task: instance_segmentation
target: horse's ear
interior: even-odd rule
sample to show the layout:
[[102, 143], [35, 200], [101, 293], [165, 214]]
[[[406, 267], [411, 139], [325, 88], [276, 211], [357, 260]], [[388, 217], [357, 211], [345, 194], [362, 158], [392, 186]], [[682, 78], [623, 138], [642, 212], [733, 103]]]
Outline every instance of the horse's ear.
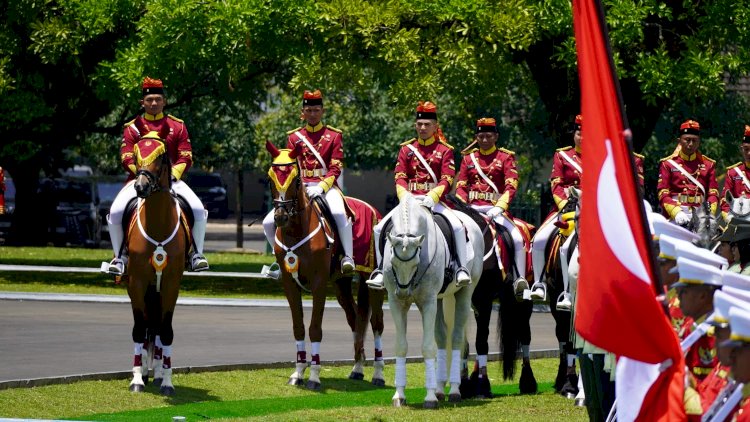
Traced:
[[386, 233], [386, 237], [387, 241], [391, 243], [392, 246], [393, 244], [392, 237], [390, 231], [389, 231], [387, 232]]
[[267, 151], [271, 154], [272, 159], [274, 159], [279, 155], [279, 151], [277, 147], [268, 140], [266, 140], [266, 147]]
[[171, 129], [170, 128], [168, 125], [164, 125], [158, 133], [160, 140], [161, 138], [166, 145], [166, 141], [167, 137], [169, 134]]
[[424, 235], [421, 235], [417, 237], [415, 241], [416, 245], [421, 245], [424, 239]]

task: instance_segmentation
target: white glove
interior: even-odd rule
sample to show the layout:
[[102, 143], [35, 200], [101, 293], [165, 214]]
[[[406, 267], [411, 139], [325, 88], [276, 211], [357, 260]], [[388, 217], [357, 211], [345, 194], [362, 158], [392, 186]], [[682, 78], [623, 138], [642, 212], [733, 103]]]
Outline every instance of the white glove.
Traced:
[[306, 188], [306, 192], [308, 197], [310, 198], [314, 198], [323, 194], [324, 192], [323, 188], [319, 186], [315, 185], [314, 186], [310, 186]]
[[434, 209], [433, 208], [435, 205], [435, 203], [433, 199], [428, 195], [422, 198], [421, 205], [430, 209]]
[[679, 211], [676, 215], [674, 219], [675, 223], [681, 226], [687, 225], [690, 221], [690, 219], [684, 211]]
[[486, 215], [491, 218], [493, 219], [506, 211], [503, 208], [498, 206], [493, 207], [487, 211]]

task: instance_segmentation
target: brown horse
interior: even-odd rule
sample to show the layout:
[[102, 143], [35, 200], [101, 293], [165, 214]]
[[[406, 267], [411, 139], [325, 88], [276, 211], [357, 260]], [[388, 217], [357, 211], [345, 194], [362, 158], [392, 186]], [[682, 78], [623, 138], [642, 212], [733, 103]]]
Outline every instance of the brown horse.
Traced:
[[151, 132], [142, 138], [135, 147], [138, 168], [136, 178], [133, 185], [138, 197], [136, 210], [128, 231], [127, 246], [129, 253], [127, 268], [127, 288], [131, 302], [134, 321], [132, 337], [135, 344], [133, 378], [130, 384], [130, 391], [142, 392], [148, 379], [148, 364], [153, 357], [155, 384], [161, 377], [160, 392], [165, 395], [173, 395], [175, 391], [171, 379], [171, 346], [173, 342], [172, 320], [184, 268], [189, 237], [182, 223], [180, 208], [170, 191], [171, 183], [171, 163], [161, 136], [155, 132]]
[[[302, 385], [307, 364], [305, 345], [305, 327], [303, 318], [302, 291], [312, 294], [312, 314], [309, 327], [309, 337], [312, 349], [309, 378], [306, 387], [315, 390], [320, 389], [320, 343], [322, 339], [322, 321], [329, 279], [335, 282], [338, 302], [346, 313], [347, 321], [353, 333], [355, 365], [349, 377], [353, 379], [364, 379], [363, 366], [365, 361], [364, 344], [365, 334], [369, 317], [375, 339], [375, 357], [372, 384], [384, 386], [381, 337], [383, 329], [382, 305], [385, 293], [369, 291], [364, 281], [368, 279], [374, 263], [372, 229], [380, 218], [376, 211], [364, 202], [347, 198], [347, 205], [355, 209], [357, 214], [353, 226], [355, 242], [355, 261], [360, 281], [356, 303], [352, 295], [352, 276], [341, 274], [337, 252], [334, 242], [335, 232], [322, 216], [321, 208], [307, 196], [297, 162], [298, 150], [278, 149], [267, 141], [266, 148], [272, 155], [273, 163], [268, 173], [274, 202], [274, 220], [277, 228], [274, 248], [277, 262], [280, 266], [283, 288], [291, 310], [293, 330], [297, 348], [296, 369], [287, 382], [292, 385]], [[364, 237], [367, 243], [364, 250], [368, 258], [364, 263], [357, 251]]]

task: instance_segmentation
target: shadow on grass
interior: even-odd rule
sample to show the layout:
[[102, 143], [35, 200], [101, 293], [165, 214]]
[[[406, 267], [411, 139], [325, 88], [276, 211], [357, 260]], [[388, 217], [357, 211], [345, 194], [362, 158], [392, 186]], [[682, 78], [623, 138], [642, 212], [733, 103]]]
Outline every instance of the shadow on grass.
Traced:
[[157, 386], [150, 382], [146, 387], [144, 392], [141, 394], [150, 394], [162, 397], [164, 397], [170, 405], [179, 405], [200, 402], [216, 402], [221, 401], [219, 397], [209, 394], [209, 390], [177, 385], [174, 386], [176, 394], [170, 397], [164, 396], [159, 391], [160, 387]]

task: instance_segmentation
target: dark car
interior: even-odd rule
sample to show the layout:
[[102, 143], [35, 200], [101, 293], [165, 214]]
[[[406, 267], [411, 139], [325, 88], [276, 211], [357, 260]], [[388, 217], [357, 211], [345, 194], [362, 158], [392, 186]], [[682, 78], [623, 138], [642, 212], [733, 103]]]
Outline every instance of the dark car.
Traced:
[[53, 213], [47, 221], [49, 238], [55, 245], [75, 244], [90, 247], [98, 247], [101, 241], [101, 234], [102, 218], [100, 214], [100, 200], [96, 181], [89, 178], [50, 178], [40, 180], [39, 195], [40, 206], [48, 208], [48, 213]]
[[99, 213], [101, 217], [102, 225], [101, 224], [102, 237], [106, 239], [108, 236], [109, 231], [107, 223], [107, 215], [108, 215], [112, 204], [115, 198], [127, 181], [124, 175], [120, 177], [98, 177], [96, 180], [100, 200], [99, 209]]
[[185, 177], [185, 181], [199, 198], [209, 213], [209, 217], [223, 219], [227, 218], [229, 212], [227, 192], [227, 186], [223, 179], [219, 173], [188, 172]]
[[5, 184], [4, 198], [5, 200], [4, 214], [0, 214], [0, 238], [5, 238], [8, 234], [10, 230], [12, 215], [15, 209], [15, 187], [12, 179], [6, 171], [4, 180]]

